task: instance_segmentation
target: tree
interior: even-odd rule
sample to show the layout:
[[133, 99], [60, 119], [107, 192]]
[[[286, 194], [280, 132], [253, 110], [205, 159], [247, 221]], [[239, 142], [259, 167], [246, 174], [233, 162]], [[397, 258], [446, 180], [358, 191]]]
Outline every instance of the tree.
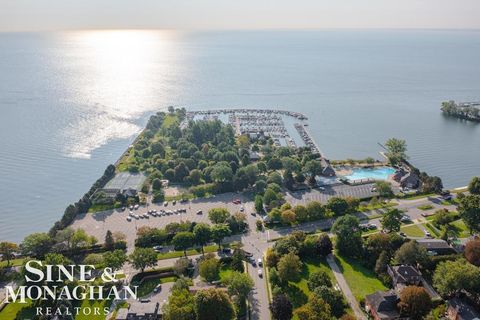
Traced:
[[90, 265], [103, 265], [104, 263], [104, 259], [102, 254], [92, 253], [86, 256], [83, 261], [83, 264]]
[[204, 259], [199, 265], [199, 272], [200, 276], [206, 280], [206, 281], [211, 282], [218, 279], [219, 277], [220, 267], [218, 259], [217, 259], [213, 257], [212, 258]]
[[315, 244], [315, 248], [317, 253], [322, 256], [325, 257], [331, 253], [333, 249], [333, 245], [330, 238], [327, 233], [323, 233], [317, 237]]
[[361, 231], [359, 225], [359, 220], [354, 216], [350, 215], [342, 216], [335, 221], [331, 230], [336, 236], [336, 248], [340, 253], [350, 257], [354, 257], [359, 255], [362, 251], [362, 244]]
[[332, 283], [330, 277], [326, 272], [322, 270], [318, 270], [310, 274], [309, 278], [307, 283], [309, 290], [313, 292], [317, 287], [323, 286], [328, 287], [332, 287]]
[[281, 217], [282, 223], [291, 225], [295, 223], [296, 221], [296, 219], [295, 212], [291, 210], [286, 210], [281, 213]]
[[329, 305], [315, 294], [311, 294], [308, 299], [308, 303], [297, 309], [294, 313], [299, 320], [331, 320], [332, 318]]
[[461, 292], [466, 292], [478, 298], [480, 285], [480, 268], [469, 263], [464, 259], [456, 259], [458, 260], [440, 262], [435, 270], [433, 277], [433, 284], [439, 294], [445, 297], [448, 297]]
[[431, 297], [423, 287], [412, 286], [408, 286], [401, 291], [399, 307], [402, 313], [407, 315], [413, 320], [420, 320], [430, 312], [432, 305]]
[[476, 266], [480, 266], [480, 242], [479, 238], [474, 240], [470, 241], [466, 244], [464, 252], [465, 258], [472, 264]]
[[386, 251], [382, 251], [378, 258], [377, 258], [374, 271], [375, 271], [377, 275], [383, 275], [387, 273], [387, 267], [389, 263], [391, 258], [390, 254]]
[[197, 320], [231, 320], [235, 318], [235, 311], [232, 302], [229, 297], [224, 291], [217, 289], [212, 288], [205, 290], [201, 290], [197, 292], [194, 298], [194, 306], [195, 312], [197, 316]]
[[326, 214], [326, 210], [325, 208], [320, 202], [316, 201], [312, 201], [307, 204], [306, 209], [308, 217], [309, 218], [307, 219], [311, 221], [320, 219], [325, 218]]
[[231, 265], [232, 269], [236, 271], [243, 272], [245, 271], [243, 262], [245, 259], [245, 255], [242, 249], [235, 249], [232, 255], [232, 260]]
[[210, 241], [211, 237], [211, 232], [210, 227], [208, 224], [204, 223], [200, 223], [196, 224], [193, 230], [193, 234], [195, 239], [195, 242], [200, 245], [201, 245], [202, 251], [203, 256], [204, 254], [204, 246]]
[[190, 248], [194, 245], [195, 241], [194, 233], [186, 231], [181, 231], [183, 232], [178, 232], [172, 239], [172, 243], [174, 246], [176, 250], [183, 250], [184, 252], [185, 257], [187, 257], [187, 255], [186, 250]]
[[249, 294], [252, 290], [254, 286], [254, 283], [250, 276], [246, 273], [234, 271], [227, 275], [223, 280], [222, 278], [222, 283], [226, 286], [228, 291], [231, 296], [237, 296], [239, 301], [246, 299]]
[[54, 243], [53, 239], [46, 233], [34, 233], [27, 236], [23, 241], [20, 246], [21, 250], [24, 255], [29, 255], [41, 259], [49, 252]]
[[129, 259], [134, 268], [138, 270], [141, 270], [141, 272], [144, 272], [145, 268], [155, 266], [157, 262], [157, 254], [154, 249], [150, 248], [135, 248], [134, 253], [130, 254]]
[[177, 276], [185, 276], [188, 274], [188, 270], [191, 264], [189, 259], [184, 257], [181, 257], [175, 261], [173, 268], [174, 272]]
[[345, 313], [345, 309], [347, 305], [344, 299], [343, 294], [339, 291], [327, 286], [319, 286], [314, 289], [314, 294], [319, 298], [323, 300], [326, 304], [330, 306], [331, 312], [334, 317], [338, 319], [340, 317]]
[[221, 249], [221, 244], [224, 238], [230, 235], [231, 235], [231, 231], [229, 227], [226, 225], [222, 224], [218, 224], [211, 227], [211, 234], [212, 240], [214, 240], [218, 245], [219, 249]]
[[195, 310], [194, 305], [194, 299], [191, 293], [186, 289], [176, 289], [169, 295], [168, 302], [163, 306], [163, 310], [162, 319], [169, 320], [196, 320]]
[[319, 160], [310, 160], [306, 162], [304, 166], [304, 171], [309, 175], [309, 179], [308, 179], [311, 184], [314, 184], [316, 181], [315, 177], [320, 174], [322, 170], [321, 163]]
[[333, 197], [328, 200], [326, 207], [337, 216], [339, 216], [345, 214], [349, 209], [349, 205], [346, 199], [338, 197]]
[[233, 177], [233, 172], [230, 166], [227, 164], [217, 163], [213, 168], [210, 174], [210, 176], [214, 182], [218, 182], [221, 183], [229, 181], [232, 181]]
[[152, 189], [155, 191], [157, 191], [161, 189], [162, 187], [162, 183], [160, 179], [156, 178], [152, 181]]
[[386, 155], [391, 163], [394, 164], [399, 164], [401, 161], [409, 159], [406, 153], [407, 152], [407, 148], [406, 141], [404, 140], [393, 138], [391, 138], [386, 141], [385, 145], [387, 149]]
[[289, 253], [280, 258], [277, 267], [280, 279], [284, 282], [291, 281], [297, 279], [299, 274], [301, 270], [302, 264], [299, 257], [293, 253]]
[[190, 172], [189, 171], [188, 167], [186, 166], [184, 162], [180, 162], [174, 169], [174, 176], [176, 181], [181, 182], [185, 179], [184, 178], [188, 176]]
[[375, 184], [377, 191], [381, 197], [389, 197], [393, 195], [393, 193], [392, 188], [390, 183], [386, 181], [377, 181]]
[[103, 255], [104, 261], [105, 266], [111, 268], [115, 271], [121, 269], [123, 265], [127, 260], [127, 256], [123, 250], [118, 250], [118, 249], [113, 251], [104, 253]]
[[19, 249], [18, 245], [14, 243], [4, 241], [6, 242], [0, 242], [0, 254], [2, 254], [3, 258], [3, 259], [7, 261], [7, 267], [10, 266], [10, 260], [14, 257], [14, 253], [18, 251]]
[[255, 209], [257, 212], [258, 213], [262, 213], [264, 211], [263, 208], [263, 200], [262, 196], [257, 194], [255, 197]]
[[212, 223], [217, 224], [225, 223], [230, 214], [228, 210], [224, 208], [213, 208], [209, 210], [208, 215], [209, 218]]
[[394, 208], [393, 208], [384, 213], [381, 220], [382, 226], [383, 229], [390, 233], [400, 231], [401, 224], [402, 214], [398, 209]]
[[397, 264], [416, 265], [417, 263], [421, 264], [425, 262], [428, 258], [427, 253], [425, 248], [420, 246], [414, 241], [409, 241], [405, 243], [396, 251], [394, 259]]
[[480, 231], [480, 195], [473, 194], [475, 195], [467, 195], [460, 199], [460, 203], [458, 209], [461, 218], [462, 218], [472, 234], [476, 232]]
[[266, 265], [270, 268], [276, 267], [279, 260], [279, 257], [277, 253], [271, 248], [267, 248], [267, 250], [265, 256]]
[[114, 249], [115, 242], [111, 231], [109, 230], [107, 230], [105, 238], [105, 241], [104, 246], [106, 250], [110, 250], [109, 251]]
[[473, 177], [470, 182], [468, 186], [468, 189], [471, 194], [473, 194], [480, 195], [480, 177]]
[[282, 294], [277, 294], [279, 295], [274, 296], [271, 303], [269, 307], [273, 318], [275, 320], [289, 320], [292, 318], [293, 314], [293, 308], [292, 304], [286, 295]]
[[192, 171], [191, 169], [189, 176], [189, 181], [194, 185], [199, 185], [202, 179], [202, 173], [201, 171], [197, 169], [193, 169]]

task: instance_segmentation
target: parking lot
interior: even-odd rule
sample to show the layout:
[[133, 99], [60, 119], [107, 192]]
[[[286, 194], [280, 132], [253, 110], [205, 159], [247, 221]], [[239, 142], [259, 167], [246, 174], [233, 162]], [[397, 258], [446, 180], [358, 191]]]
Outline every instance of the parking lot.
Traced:
[[[99, 243], [103, 243], [107, 230], [114, 232], [120, 231], [126, 235], [128, 248], [133, 248], [134, 242], [138, 228], [145, 226], [156, 228], [162, 228], [171, 222], [189, 221], [210, 223], [208, 216], [208, 211], [213, 208], [222, 207], [227, 209], [232, 213], [238, 212], [242, 207], [246, 208], [245, 213], [249, 216], [253, 204], [245, 204], [244, 199], [240, 194], [232, 193], [227, 193], [208, 198], [204, 198], [183, 203], [178, 202], [175, 206], [170, 201], [166, 207], [162, 204], [151, 204], [147, 206], [142, 206], [138, 209], [133, 211], [134, 214], [142, 215], [149, 210], [169, 210], [186, 209], [186, 213], [174, 214], [154, 217], [150, 215], [149, 218], [132, 219], [132, 221], [126, 221], [129, 214], [129, 208], [123, 211], [119, 210], [112, 210], [103, 212], [82, 214], [77, 217], [71, 226], [75, 229], [82, 228], [90, 235], [96, 237]], [[236, 199], [240, 199], [242, 203], [237, 205], [232, 202]], [[198, 210], [202, 210], [203, 214], [197, 214]]]

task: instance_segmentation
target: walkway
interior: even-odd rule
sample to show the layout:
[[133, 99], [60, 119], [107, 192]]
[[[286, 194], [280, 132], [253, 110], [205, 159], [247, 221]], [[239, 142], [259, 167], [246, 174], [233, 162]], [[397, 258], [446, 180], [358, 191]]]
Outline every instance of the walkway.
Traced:
[[349, 287], [343, 275], [332, 254], [327, 256], [327, 261], [330, 267], [331, 268], [339, 286], [341, 289], [348, 303], [354, 312], [355, 316], [358, 320], [365, 320], [367, 319], [360, 307]]

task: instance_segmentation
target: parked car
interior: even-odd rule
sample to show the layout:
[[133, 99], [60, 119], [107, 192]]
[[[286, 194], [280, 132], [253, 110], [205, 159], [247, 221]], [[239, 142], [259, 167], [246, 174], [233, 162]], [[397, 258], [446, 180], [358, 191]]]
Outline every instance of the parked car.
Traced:
[[255, 212], [251, 212], [251, 215], [255, 217], [256, 215], [256, 213]]
[[406, 237], [408, 236], [403, 232], [398, 233], [401, 235], [399, 236]]
[[262, 267], [263, 265], [262, 259], [260, 258], [259, 257], [257, 261], [259, 261], [257, 263], [259, 267]]
[[231, 253], [231, 249], [229, 248], [224, 248], [223, 247], [222, 252], [226, 254], [230, 254]]
[[136, 204], [134, 207], [135, 210], [138, 210], [139, 208], [139, 204]]
[[176, 205], [176, 200], [173, 200], [172, 203], [172, 205]]
[[258, 275], [261, 279], [263, 276], [263, 270], [262, 269], [258, 269]]
[[154, 288], [153, 292], [156, 293], [160, 292], [162, 288], [161, 284], [159, 284]]
[[197, 215], [201, 215], [204, 213], [202, 212], [204, 211], [200, 210], [196, 212]]
[[251, 258], [249, 257], [253, 257], [253, 254], [249, 252], [245, 251], [244, 250], [244, 254], [245, 256]]
[[163, 204], [164, 206], [168, 206], [168, 202], [166, 200]]
[[129, 216], [125, 219], [130, 222], [131, 220], [132, 222], [132, 218]]
[[153, 249], [157, 252], [159, 252], [164, 249], [163, 248], [162, 246], [157, 246], [159, 245], [153, 247]]
[[241, 200], [240, 199], [236, 199], [232, 201], [234, 204], [240, 204], [241, 202]]
[[240, 212], [244, 212], [245, 210], [244, 206], [243, 208], [242, 206], [240, 209]]

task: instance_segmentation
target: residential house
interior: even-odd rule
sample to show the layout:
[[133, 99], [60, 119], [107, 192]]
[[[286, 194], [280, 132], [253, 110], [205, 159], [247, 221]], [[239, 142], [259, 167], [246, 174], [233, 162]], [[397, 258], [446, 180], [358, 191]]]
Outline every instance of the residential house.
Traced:
[[160, 307], [158, 302], [146, 302], [136, 301], [131, 303], [128, 309], [124, 308], [119, 309], [116, 316], [115, 320], [157, 320], [161, 319]]
[[480, 320], [480, 313], [478, 312], [470, 305], [465, 301], [459, 298], [453, 298], [447, 302], [447, 309], [446, 314], [448, 319], [453, 320]]
[[421, 246], [425, 248], [429, 254], [434, 255], [444, 255], [455, 254], [458, 252], [444, 240], [440, 239], [417, 239], [416, 242]]
[[375, 320], [387, 320], [400, 319], [400, 314], [397, 305], [399, 300], [397, 294], [393, 289], [388, 291], [378, 291], [365, 297], [365, 306], [367, 311], [371, 316]]

